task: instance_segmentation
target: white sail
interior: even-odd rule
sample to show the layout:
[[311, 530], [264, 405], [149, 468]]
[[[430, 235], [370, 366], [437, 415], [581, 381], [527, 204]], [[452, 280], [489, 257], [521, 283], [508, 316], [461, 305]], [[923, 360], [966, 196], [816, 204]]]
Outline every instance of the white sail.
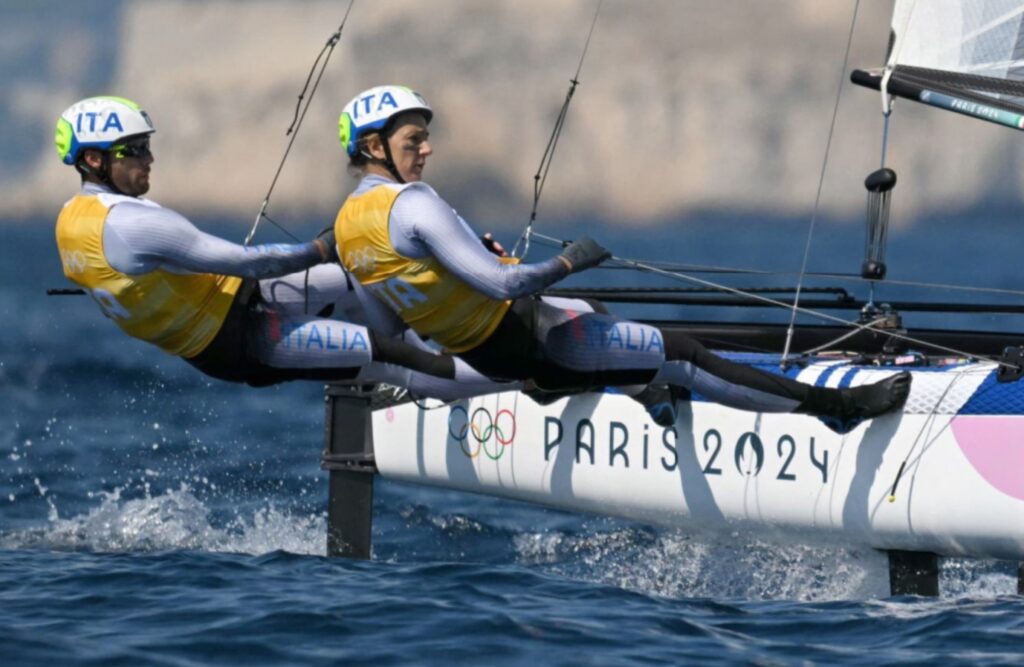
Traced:
[[1021, 35], [1024, 22], [1024, 4], [1019, 0], [896, 0], [891, 26], [895, 39], [890, 55], [889, 66], [901, 65], [972, 74], [999, 79], [1024, 80], [1024, 42]]
[[929, 105], [1018, 129], [1024, 129], [1024, 3], [1020, 0], [895, 0], [889, 52], [884, 70], [855, 70], [851, 78], [855, 83], [878, 89], [884, 88], [887, 94], [915, 100]]

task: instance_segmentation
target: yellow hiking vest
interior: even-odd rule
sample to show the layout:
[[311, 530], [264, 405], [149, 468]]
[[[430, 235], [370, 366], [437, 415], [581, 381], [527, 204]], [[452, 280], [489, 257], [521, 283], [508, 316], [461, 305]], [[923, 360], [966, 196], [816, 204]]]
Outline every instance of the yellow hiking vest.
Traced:
[[178, 274], [162, 271], [133, 275], [122, 274], [109, 265], [103, 251], [103, 230], [108, 212], [122, 198], [115, 195], [80, 195], [66, 203], [57, 220], [56, 237], [65, 276], [89, 292], [105, 314], [130, 336], [155, 344], [171, 354], [189, 358], [196, 356], [210, 343], [220, 329], [241, 283], [241, 278], [209, 274]]
[[[349, 196], [336, 218], [335, 231], [341, 261], [348, 271], [396, 311], [406, 324], [422, 336], [430, 337], [450, 353], [459, 353], [478, 347], [492, 334], [511, 305], [511, 300], [495, 300], [477, 291], [452, 273], [433, 257], [415, 259], [402, 256], [391, 245], [388, 228], [390, 212], [396, 198], [407, 185], [390, 184], [377, 186], [362, 194]], [[504, 262], [515, 263], [517, 259], [501, 258]]]

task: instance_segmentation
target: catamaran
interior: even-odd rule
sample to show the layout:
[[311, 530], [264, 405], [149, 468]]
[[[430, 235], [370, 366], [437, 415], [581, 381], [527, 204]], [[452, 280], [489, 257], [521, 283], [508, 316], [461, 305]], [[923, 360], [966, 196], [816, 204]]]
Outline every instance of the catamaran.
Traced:
[[[1019, 334], [911, 328], [903, 323], [918, 311], [1024, 313], [1021, 306], [915, 302], [876, 305], [875, 290], [885, 285], [885, 242], [896, 173], [885, 166], [885, 137], [881, 169], [868, 176], [867, 240], [859, 278], [871, 295], [860, 301], [842, 288], [766, 292], [722, 287], [667, 264], [622, 262], [636, 268], [697, 282], [698, 288], [604, 288], [551, 291], [556, 295], [599, 298], [607, 302], [732, 306], [786, 305], [792, 312], [790, 326], [659, 320], [658, 326], [686, 332], [728, 357], [820, 386], [846, 387], [875, 382], [904, 369], [913, 373], [912, 392], [904, 408], [839, 434], [812, 416], [740, 412], [691, 395], [678, 403], [679, 417], [673, 427], [657, 427], [638, 404], [612, 390], [573, 396], [542, 406], [520, 392], [499, 393], [444, 405], [332, 387], [328, 392], [328, 427], [324, 466], [332, 471], [329, 547], [333, 553], [369, 554], [368, 508], [372, 505], [372, 475], [521, 500], [566, 510], [597, 513], [692, 530], [780, 532], [877, 548], [891, 553], [894, 592], [936, 592], [936, 555], [1024, 560], [1024, 353]], [[879, 90], [887, 126], [895, 97], [1024, 130], [1024, 5], [1018, 0], [896, 0], [886, 63], [878, 69], [852, 71], [852, 82]], [[826, 325], [793, 326], [798, 312], [826, 319]], [[851, 323], [822, 311], [852, 310], [860, 316]]]

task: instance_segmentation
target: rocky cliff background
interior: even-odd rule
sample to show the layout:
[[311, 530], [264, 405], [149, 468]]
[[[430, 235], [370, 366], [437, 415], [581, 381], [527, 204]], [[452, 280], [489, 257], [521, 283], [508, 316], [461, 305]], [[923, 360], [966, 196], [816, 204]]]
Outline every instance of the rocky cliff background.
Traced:
[[[696, 211], [720, 210], [769, 216], [803, 216], [811, 212], [838, 84], [844, 86], [822, 200], [823, 214], [838, 218], [858, 217], [864, 205], [863, 177], [879, 163], [881, 123], [878, 94], [852, 85], [840, 68], [854, 5], [853, 0], [605, 0], [541, 205], [541, 216], [585, 218], [635, 227], [680, 220]], [[348, 3], [340, 0], [251, 1], [243, 0], [50, 1], [0, 0], [0, 124], [4, 149], [0, 169], [0, 220], [53, 215], [78, 185], [74, 171], [61, 165], [52, 146], [52, 128], [59, 113], [79, 97], [115, 93], [138, 100], [157, 124], [152, 198], [191, 215], [228, 217], [246, 226], [258, 209], [284, 147], [298, 92], [317, 53], [340, 22]], [[521, 226], [529, 212], [535, 170], [577, 64], [596, 0], [358, 0], [273, 197], [272, 213], [331, 218], [353, 184], [336, 136], [337, 113], [357, 91], [384, 82], [406, 83], [421, 92], [435, 106], [434, 147], [426, 178], [468, 217], [492, 228]], [[1023, 137], [1004, 129], [901, 101], [893, 118], [889, 165], [897, 169], [896, 225], [942, 210], [1020, 206]], [[849, 64], [865, 68], [881, 64], [887, 39], [890, 1], [862, 1]]]

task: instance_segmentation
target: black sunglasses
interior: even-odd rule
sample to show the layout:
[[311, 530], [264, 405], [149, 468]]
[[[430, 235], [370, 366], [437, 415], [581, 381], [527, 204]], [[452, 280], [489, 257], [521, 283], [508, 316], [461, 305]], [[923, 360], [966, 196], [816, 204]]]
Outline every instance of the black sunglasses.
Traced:
[[122, 145], [114, 146], [111, 148], [114, 157], [119, 159], [124, 158], [142, 158], [151, 157], [152, 153], [150, 147], [149, 138], [145, 140]]

